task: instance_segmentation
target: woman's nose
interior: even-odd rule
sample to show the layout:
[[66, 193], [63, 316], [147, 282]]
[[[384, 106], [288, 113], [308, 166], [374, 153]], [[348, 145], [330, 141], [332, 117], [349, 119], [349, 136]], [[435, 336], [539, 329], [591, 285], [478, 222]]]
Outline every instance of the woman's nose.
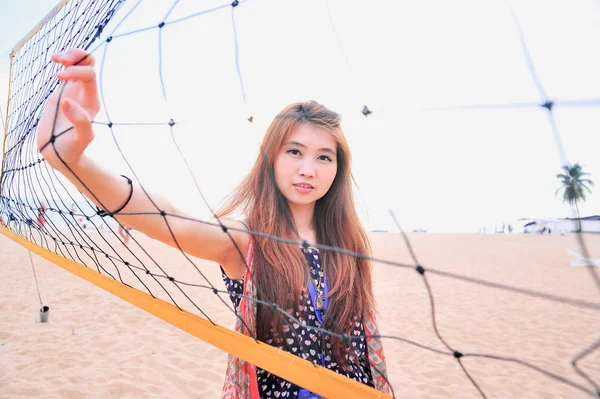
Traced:
[[315, 169], [314, 166], [311, 161], [304, 161], [300, 167], [299, 172], [298, 170], [299, 175], [309, 177], [314, 177], [315, 173]]

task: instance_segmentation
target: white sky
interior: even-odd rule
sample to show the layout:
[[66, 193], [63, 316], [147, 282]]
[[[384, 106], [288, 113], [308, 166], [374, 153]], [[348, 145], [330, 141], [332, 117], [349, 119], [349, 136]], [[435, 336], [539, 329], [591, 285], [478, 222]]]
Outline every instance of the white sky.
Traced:
[[[175, 135], [206, 197], [214, 207], [244, 176], [257, 155], [259, 143], [271, 118], [287, 103], [314, 98], [341, 113], [354, 158], [353, 169], [360, 190], [357, 206], [367, 228], [396, 230], [387, 212], [392, 208], [405, 229], [423, 228], [433, 231], [477, 231], [481, 226], [528, 217], [569, 217], [569, 210], [554, 193], [558, 187], [559, 157], [547, 116], [542, 109], [447, 111], [422, 111], [428, 107], [494, 103], [541, 102], [528, 69], [513, 19], [504, 1], [441, 1], [400, 2], [389, 0], [355, 1], [330, 0], [330, 10], [350, 67], [345, 62], [328, 17], [325, 0], [290, 1], [250, 0], [235, 9], [240, 64], [247, 100], [244, 106], [235, 67], [231, 12], [229, 8], [162, 28], [163, 74], [169, 104], [163, 102], [158, 71], [158, 29], [115, 39], [108, 45], [101, 82], [106, 106], [97, 120], [119, 122], [167, 122], [172, 116], [177, 123]], [[550, 1], [519, 0], [513, 6], [524, 33], [539, 80], [552, 100], [600, 99], [600, 6], [596, 0]], [[204, 218], [207, 214], [166, 127], [116, 127], [115, 134], [126, 156], [143, 183]], [[554, 112], [568, 160], [582, 164], [600, 185], [600, 107], [557, 108]], [[26, 0], [0, 3], [0, 93], [7, 93], [10, 49], [54, 6], [54, 2]], [[158, 24], [172, 2], [144, 1], [113, 35]], [[108, 129], [97, 128], [97, 138], [88, 152], [119, 173], [131, 174], [120, 158]], [[228, 2], [181, 0], [167, 21]], [[580, 207], [582, 215], [600, 214], [599, 194], [594, 194]], [[365, 103], [375, 112], [366, 119], [360, 112]], [[134, 1], [129, 1], [114, 19], [120, 21]], [[1, 109], [6, 110], [6, 96], [0, 96]], [[256, 118], [252, 126], [244, 119], [251, 114]], [[100, 65], [104, 47], [95, 52]]]

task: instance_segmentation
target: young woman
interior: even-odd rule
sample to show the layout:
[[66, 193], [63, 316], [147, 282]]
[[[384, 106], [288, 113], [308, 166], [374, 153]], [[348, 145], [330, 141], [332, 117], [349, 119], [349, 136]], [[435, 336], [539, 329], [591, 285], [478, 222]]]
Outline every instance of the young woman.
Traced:
[[[338, 253], [284, 244], [262, 237], [249, 235], [242, 230], [249, 229], [285, 238], [338, 247], [366, 254], [371, 253], [368, 238], [358, 219], [353, 203], [350, 150], [341, 128], [339, 115], [315, 102], [297, 103], [286, 107], [271, 123], [264, 138], [261, 151], [252, 170], [217, 215], [225, 226], [230, 227], [231, 238], [220, 228], [173, 216], [186, 216], [161, 195], [150, 193], [151, 201], [136, 184], [126, 177], [113, 175], [85, 155], [84, 151], [93, 138], [92, 122], [99, 109], [93, 57], [78, 49], [70, 49], [64, 53], [53, 55], [52, 59], [65, 67], [56, 77], [66, 82], [59, 104], [59, 89], [49, 100], [38, 126], [38, 147], [48, 164], [63, 174], [88, 198], [123, 224], [170, 245], [176, 246], [193, 256], [213, 261], [221, 265], [225, 282], [238, 315], [237, 330], [358, 381], [389, 393], [384, 356], [379, 339], [363, 337], [378, 334], [375, 323], [370, 261]], [[222, 397], [232, 398], [317, 397], [306, 390], [230, 355]], [[302, 322], [285, 322], [271, 307], [258, 305], [252, 299], [275, 303]], [[307, 326], [320, 327], [356, 338], [343, 340], [311, 330]], [[245, 216], [243, 221], [227, 218], [238, 209]], [[247, 252], [246, 259], [241, 258], [235, 246]], [[131, 215], [131, 213], [154, 213], [154, 215]]]

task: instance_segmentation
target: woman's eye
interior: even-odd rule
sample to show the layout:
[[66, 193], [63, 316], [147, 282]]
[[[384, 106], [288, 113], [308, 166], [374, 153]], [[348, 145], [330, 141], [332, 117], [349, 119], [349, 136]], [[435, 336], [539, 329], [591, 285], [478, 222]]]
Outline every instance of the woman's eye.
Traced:
[[322, 160], [326, 161], [331, 162], [332, 160], [329, 156], [323, 155], [318, 158], [321, 160]]
[[293, 155], [300, 155], [300, 151], [296, 149], [291, 149], [286, 152], [289, 153]]

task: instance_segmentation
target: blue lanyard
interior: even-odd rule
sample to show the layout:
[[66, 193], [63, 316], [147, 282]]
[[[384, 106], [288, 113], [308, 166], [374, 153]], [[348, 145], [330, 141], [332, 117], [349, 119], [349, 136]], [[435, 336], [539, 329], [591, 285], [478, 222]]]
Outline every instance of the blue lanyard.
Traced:
[[[317, 308], [317, 296], [316, 289], [313, 282], [312, 278], [310, 278], [309, 283], [309, 291], [312, 303], [315, 310], [316, 316], [322, 327], [323, 325], [323, 314], [322, 310]], [[298, 398], [307, 399], [322, 399], [321, 397], [305, 389], [300, 389], [298, 393]], [[324, 277], [323, 287], [324, 289], [324, 302], [325, 310], [327, 309], [329, 304], [328, 289], [327, 280], [325, 275]], [[320, 351], [319, 356], [322, 366], [325, 367], [325, 359], [324, 354]], [[317, 279], [318, 277], [318, 271], [317, 273]]]
[[[313, 282], [311, 277], [309, 284], [309, 291], [311, 298], [312, 303], [315, 310], [315, 313], [319, 322], [323, 327], [323, 315], [321, 309], [317, 309], [317, 298], [316, 289]], [[328, 289], [327, 280], [325, 275], [323, 284], [324, 288], [324, 301], [325, 309], [327, 309], [329, 304]]]
[[309, 391], [305, 389], [300, 389], [298, 393], [298, 398], [309, 399], [323, 399], [322, 397]]

